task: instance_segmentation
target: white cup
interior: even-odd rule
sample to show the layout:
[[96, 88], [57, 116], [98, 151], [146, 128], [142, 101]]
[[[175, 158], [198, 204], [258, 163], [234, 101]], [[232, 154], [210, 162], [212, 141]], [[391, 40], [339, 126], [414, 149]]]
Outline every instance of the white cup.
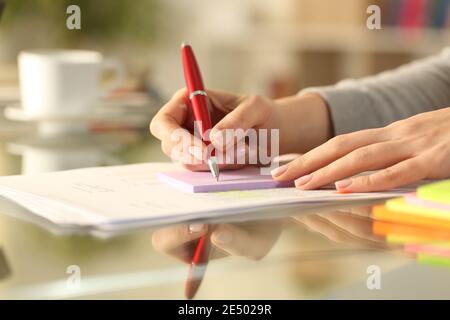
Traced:
[[[89, 114], [97, 99], [102, 95], [106, 95], [108, 91], [115, 89], [122, 84], [125, 77], [124, 65], [115, 60], [105, 60], [101, 53], [93, 51], [77, 50], [33, 50], [21, 52], [18, 56], [22, 110], [30, 116], [67, 117], [85, 115]], [[116, 77], [104, 88], [100, 89], [100, 82], [102, 74], [107, 69], [114, 70]]]

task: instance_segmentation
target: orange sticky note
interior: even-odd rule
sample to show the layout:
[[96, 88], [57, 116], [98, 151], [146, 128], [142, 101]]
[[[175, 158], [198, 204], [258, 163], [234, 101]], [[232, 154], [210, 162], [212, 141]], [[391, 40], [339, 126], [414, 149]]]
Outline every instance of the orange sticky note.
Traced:
[[424, 228], [410, 225], [398, 224], [388, 222], [378, 221], [374, 221], [373, 226], [373, 232], [378, 235], [386, 236], [396, 234], [394, 235], [405, 236], [420, 239], [426, 242], [446, 242], [450, 241], [450, 231], [433, 228]]
[[450, 230], [450, 221], [433, 218], [426, 216], [415, 215], [397, 211], [387, 209], [384, 205], [375, 205], [372, 210], [372, 217], [377, 220], [396, 222], [406, 224], [417, 225], [426, 227], [437, 228], [441, 229]]

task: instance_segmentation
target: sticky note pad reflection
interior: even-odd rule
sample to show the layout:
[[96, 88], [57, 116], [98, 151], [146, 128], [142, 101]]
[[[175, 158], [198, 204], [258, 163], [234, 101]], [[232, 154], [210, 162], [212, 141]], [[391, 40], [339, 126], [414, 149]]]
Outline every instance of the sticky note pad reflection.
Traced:
[[274, 188], [289, 187], [294, 187], [294, 181], [274, 181], [270, 175], [260, 175], [260, 168], [254, 168], [250, 167], [237, 170], [224, 170], [220, 172], [220, 176], [218, 182], [213, 178], [210, 172], [193, 172], [189, 171], [173, 172], [164, 172], [158, 174], [158, 180], [162, 181], [172, 186], [187, 192], [195, 193], [218, 192], [237, 190], [250, 190]]

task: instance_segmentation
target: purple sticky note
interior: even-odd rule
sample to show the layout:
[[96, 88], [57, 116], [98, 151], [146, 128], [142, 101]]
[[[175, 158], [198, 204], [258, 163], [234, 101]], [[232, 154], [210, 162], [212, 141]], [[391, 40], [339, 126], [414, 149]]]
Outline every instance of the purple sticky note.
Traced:
[[288, 187], [294, 187], [294, 181], [274, 181], [270, 175], [260, 175], [260, 168], [249, 167], [244, 169], [234, 170], [224, 170], [220, 172], [220, 176], [218, 182], [213, 178], [210, 172], [194, 172], [190, 171], [174, 172], [164, 172], [157, 175], [158, 179], [170, 185], [191, 193], [219, 192], [237, 190], [249, 190], [275, 188]]

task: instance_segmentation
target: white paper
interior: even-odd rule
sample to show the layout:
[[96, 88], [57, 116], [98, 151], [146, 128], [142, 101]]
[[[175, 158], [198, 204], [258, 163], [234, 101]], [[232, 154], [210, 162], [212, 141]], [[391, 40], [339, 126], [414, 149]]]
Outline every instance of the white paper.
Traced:
[[341, 201], [378, 199], [394, 197], [415, 190], [414, 186], [388, 192], [355, 194], [339, 194], [333, 189], [324, 190], [304, 191], [292, 188], [269, 189], [196, 194], [186, 193], [156, 180], [156, 173], [164, 171], [183, 170], [177, 165], [170, 163], [145, 163], [130, 165], [92, 168], [28, 175], [0, 177], [0, 195], [10, 199], [34, 213], [49, 220], [55, 224], [87, 226], [116, 225], [115, 226], [144, 223], [148, 225], [158, 225], [170, 222], [179, 222], [192, 219], [240, 213], [262, 208], [292, 204], [328, 204]]

